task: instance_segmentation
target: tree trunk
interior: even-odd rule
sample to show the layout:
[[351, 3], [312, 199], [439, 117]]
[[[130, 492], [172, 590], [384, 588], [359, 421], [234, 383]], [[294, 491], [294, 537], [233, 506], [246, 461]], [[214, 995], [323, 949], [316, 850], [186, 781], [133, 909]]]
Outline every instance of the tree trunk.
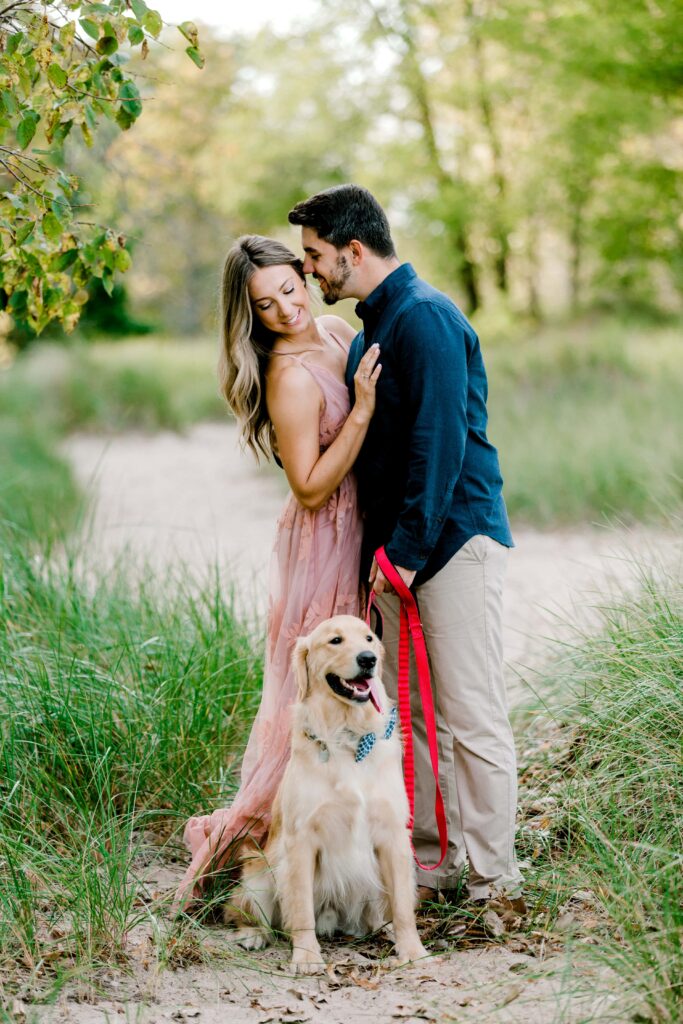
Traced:
[[[483, 43], [474, 26], [471, 39], [473, 48], [475, 69], [477, 79], [480, 114], [490, 147], [493, 167], [493, 179], [497, 189], [498, 199], [498, 209], [493, 226], [493, 233], [498, 243], [498, 251], [495, 261], [495, 274], [498, 287], [504, 293], [508, 293], [508, 273], [509, 245], [504, 217], [500, 215], [505, 206], [507, 194], [507, 182], [503, 169], [502, 145], [496, 127], [494, 113], [487, 82], [485, 57]], [[472, 0], [465, 0], [465, 13], [468, 20], [474, 25], [475, 18]]]
[[571, 207], [572, 215], [570, 234], [571, 255], [570, 260], [570, 295], [571, 309], [574, 314], [578, 314], [581, 295], [581, 279], [583, 252], [583, 231], [585, 200], [584, 194], [577, 192], [572, 197]]
[[529, 223], [527, 249], [528, 273], [527, 279], [528, 289], [528, 313], [535, 323], [540, 323], [543, 318], [540, 302], [537, 279], [538, 269], [538, 247], [539, 243], [537, 226], [535, 218], [531, 217]]
[[[430, 167], [440, 192], [451, 189], [457, 182], [444, 166], [436, 138], [433, 115], [426, 78], [422, 70], [416, 43], [417, 28], [405, 4], [401, 2], [402, 25], [399, 29], [385, 24], [379, 11], [370, 3], [375, 23], [385, 38], [394, 35], [402, 44], [404, 60], [405, 83], [417, 107]], [[467, 301], [467, 312], [472, 313], [480, 307], [479, 269], [472, 257], [466, 225], [462, 224], [452, 234], [460, 264], [460, 273]]]

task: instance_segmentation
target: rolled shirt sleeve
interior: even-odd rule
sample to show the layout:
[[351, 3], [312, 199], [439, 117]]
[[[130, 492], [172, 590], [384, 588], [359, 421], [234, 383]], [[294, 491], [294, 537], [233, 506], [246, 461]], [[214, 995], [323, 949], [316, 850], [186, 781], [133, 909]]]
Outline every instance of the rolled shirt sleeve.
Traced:
[[409, 450], [405, 494], [397, 522], [386, 548], [388, 556], [395, 565], [414, 570], [421, 570], [438, 541], [451, 504], [454, 489], [462, 468], [468, 429], [468, 337], [454, 310], [431, 302], [419, 302], [401, 316], [396, 339], [397, 372], [400, 380], [404, 412], [409, 421]]

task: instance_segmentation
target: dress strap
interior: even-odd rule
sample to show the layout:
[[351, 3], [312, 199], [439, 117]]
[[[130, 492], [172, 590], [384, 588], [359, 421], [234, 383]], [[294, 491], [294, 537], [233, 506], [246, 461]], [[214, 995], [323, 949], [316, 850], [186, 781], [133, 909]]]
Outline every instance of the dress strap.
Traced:
[[349, 346], [342, 341], [333, 331], [327, 329], [327, 331], [330, 336], [337, 344], [342, 350], [344, 354], [348, 356], [349, 350]]
[[269, 356], [281, 356], [292, 359], [299, 363], [304, 363], [303, 354], [299, 355], [293, 353], [283, 352], [271, 351]]
[[278, 355], [285, 356], [290, 359], [294, 360], [296, 364], [307, 370], [309, 374], [315, 382], [322, 396], [322, 409], [325, 410], [327, 406], [327, 396], [323, 384], [319, 378], [317, 371], [321, 371], [329, 375], [333, 373], [326, 367], [311, 362], [305, 358], [306, 352], [300, 355], [284, 352], [272, 352], [271, 355]]

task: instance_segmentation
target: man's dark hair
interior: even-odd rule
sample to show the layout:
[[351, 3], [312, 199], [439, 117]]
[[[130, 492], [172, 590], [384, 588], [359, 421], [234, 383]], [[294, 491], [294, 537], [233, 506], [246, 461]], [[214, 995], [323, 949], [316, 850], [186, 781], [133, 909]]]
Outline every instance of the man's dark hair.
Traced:
[[367, 189], [353, 184], [342, 184], [322, 191], [299, 203], [289, 212], [288, 219], [291, 224], [313, 228], [322, 239], [340, 249], [349, 244], [355, 238], [379, 256], [388, 257], [396, 255], [387, 218], [381, 206]]

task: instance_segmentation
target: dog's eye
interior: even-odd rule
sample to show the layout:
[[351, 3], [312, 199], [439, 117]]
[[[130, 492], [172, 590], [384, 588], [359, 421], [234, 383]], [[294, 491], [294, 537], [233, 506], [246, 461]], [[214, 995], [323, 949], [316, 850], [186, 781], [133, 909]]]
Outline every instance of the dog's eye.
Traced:
[[331, 639], [330, 639], [329, 643], [337, 645], [342, 643], [342, 637], [338, 636], [336, 636]]
[[368, 642], [372, 642], [373, 638], [372, 635], [368, 635], [366, 638]]

